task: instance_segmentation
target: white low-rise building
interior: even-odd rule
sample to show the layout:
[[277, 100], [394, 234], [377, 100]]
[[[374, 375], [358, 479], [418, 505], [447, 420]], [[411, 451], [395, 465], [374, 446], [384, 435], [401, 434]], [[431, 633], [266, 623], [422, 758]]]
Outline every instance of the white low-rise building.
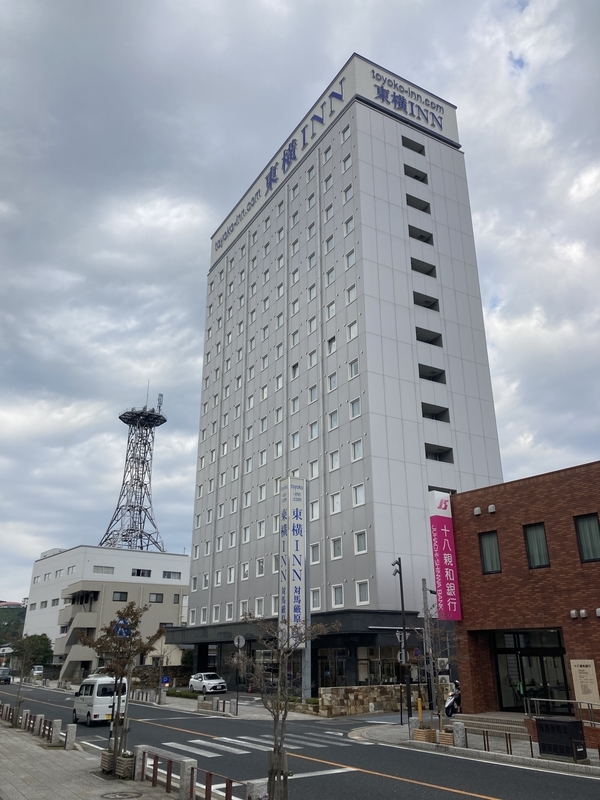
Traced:
[[[79, 631], [83, 629], [90, 635], [95, 635], [116, 616], [116, 612], [130, 601], [151, 606], [143, 618], [141, 631], [143, 636], [149, 636], [159, 628], [185, 625], [187, 614], [187, 598], [189, 579], [189, 555], [82, 545], [65, 550], [56, 548], [44, 552], [34, 564], [24, 631], [28, 635], [45, 633], [52, 640], [55, 663], [62, 663], [61, 679], [72, 679], [81, 677], [99, 666], [97, 654], [79, 643]], [[153, 660], [150, 653], [148, 664]]]

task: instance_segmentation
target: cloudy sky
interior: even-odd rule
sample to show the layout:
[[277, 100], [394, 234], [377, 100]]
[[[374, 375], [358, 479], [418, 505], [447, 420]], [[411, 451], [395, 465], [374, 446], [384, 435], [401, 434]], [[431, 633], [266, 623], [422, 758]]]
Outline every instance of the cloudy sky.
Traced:
[[149, 379], [151, 403], [161, 391], [168, 423], [157, 432], [153, 480], [154, 507], [163, 539], [171, 552], [189, 551], [202, 365], [204, 300], [212, 232], [354, 51], [457, 105], [461, 139], [466, 155], [505, 476], [508, 480], [600, 458], [600, 282], [597, 277], [600, 236], [599, 60], [600, 4], [595, 0], [169, 0], [5, 0], [0, 5], [0, 553], [0, 599], [19, 600], [28, 593], [32, 562], [45, 549], [100, 542], [115, 508], [122, 477], [127, 430], [117, 417], [126, 407], [144, 405]]

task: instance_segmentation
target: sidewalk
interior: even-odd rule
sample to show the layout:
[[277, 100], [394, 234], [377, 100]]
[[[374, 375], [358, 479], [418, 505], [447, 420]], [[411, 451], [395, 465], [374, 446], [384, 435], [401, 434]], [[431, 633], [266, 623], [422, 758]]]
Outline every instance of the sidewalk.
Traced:
[[529, 742], [525, 740], [512, 739], [512, 754], [506, 753], [506, 741], [503, 735], [489, 737], [490, 751], [484, 751], [482, 743], [482, 735], [472, 732], [468, 733], [468, 749], [413, 741], [409, 740], [409, 728], [407, 724], [391, 723], [393, 724], [372, 724], [367, 727], [357, 727], [348, 735], [352, 738], [424, 750], [432, 752], [440, 752], [472, 759], [494, 761], [500, 763], [524, 765], [539, 769], [600, 777], [600, 760], [598, 751], [588, 750], [589, 765], [575, 763], [571, 761], [562, 761], [540, 758], [538, 744], [533, 742], [534, 757], [532, 759]]
[[152, 788], [149, 783], [130, 783], [101, 774], [99, 756], [78, 750], [66, 751], [61, 748], [50, 748], [40, 739], [26, 732], [14, 729], [5, 722], [0, 720], [0, 799], [5, 800], [99, 800], [115, 793], [135, 790], [136, 800], [165, 800], [165, 787]]

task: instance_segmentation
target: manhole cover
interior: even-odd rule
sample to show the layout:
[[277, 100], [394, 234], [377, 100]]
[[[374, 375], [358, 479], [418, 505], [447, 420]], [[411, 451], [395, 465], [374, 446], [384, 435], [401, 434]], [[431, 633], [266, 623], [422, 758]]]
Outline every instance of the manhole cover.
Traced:
[[127, 800], [131, 798], [137, 798], [142, 797], [142, 793], [138, 792], [130, 791], [118, 791], [100, 795], [107, 800]]

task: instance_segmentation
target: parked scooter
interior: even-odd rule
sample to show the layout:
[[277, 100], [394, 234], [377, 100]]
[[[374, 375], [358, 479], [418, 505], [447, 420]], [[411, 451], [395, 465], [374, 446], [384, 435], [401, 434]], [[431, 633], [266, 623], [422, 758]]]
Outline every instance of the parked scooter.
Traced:
[[456, 680], [454, 690], [449, 695], [445, 703], [445, 712], [446, 716], [451, 717], [456, 713], [460, 713], [461, 707], [461, 699], [460, 684], [458, 680]]

